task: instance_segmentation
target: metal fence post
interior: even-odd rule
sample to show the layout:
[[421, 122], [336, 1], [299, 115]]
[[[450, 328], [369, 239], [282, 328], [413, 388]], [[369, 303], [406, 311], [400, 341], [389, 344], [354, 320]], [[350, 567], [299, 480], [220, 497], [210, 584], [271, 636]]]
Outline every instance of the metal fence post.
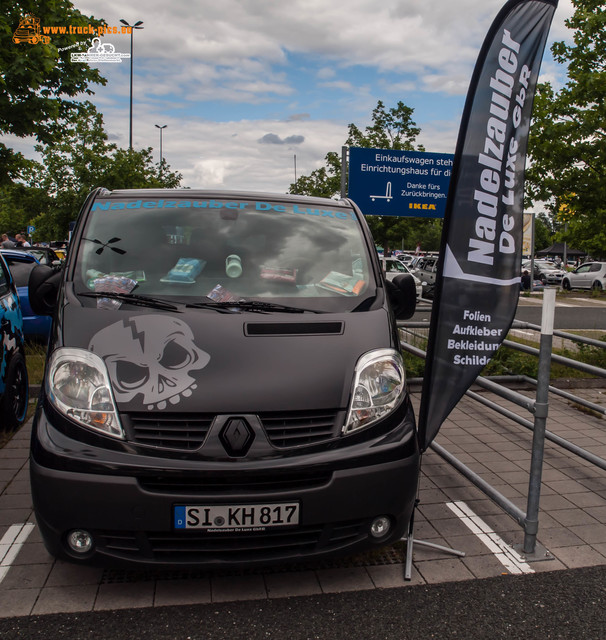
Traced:
[[543, 301], [541, 335], [540, 342], [536, 397], [534, 412], [534, 426], [526, 518], [524, 524], [524, 536], [523, 553], [528, 554], [534, 554], [538, 529], [539, 508], [545, 437], [546, 425], [548, 410], [548, 401], [550, 378], [550, 372], [555, 306], [556, 288], [546, 288], [543, 293]]

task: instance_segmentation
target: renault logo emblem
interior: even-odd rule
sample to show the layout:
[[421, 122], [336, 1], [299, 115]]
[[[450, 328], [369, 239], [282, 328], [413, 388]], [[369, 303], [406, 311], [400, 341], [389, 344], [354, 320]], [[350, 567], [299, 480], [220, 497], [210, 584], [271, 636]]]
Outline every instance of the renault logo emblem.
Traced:
[[251, 428], [245, 420], [241, 418], [232, 418], [226, 423], [219, 436], [222, 444], [228, 454], [232, 457], [242, 457], [246, 455], [250, 448], [254, 439], [254, 433]]

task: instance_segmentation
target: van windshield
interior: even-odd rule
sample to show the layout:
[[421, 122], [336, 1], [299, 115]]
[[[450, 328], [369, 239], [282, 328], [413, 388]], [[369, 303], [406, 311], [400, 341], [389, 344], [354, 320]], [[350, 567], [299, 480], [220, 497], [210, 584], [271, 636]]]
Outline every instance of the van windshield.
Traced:
[[126, 282], [126, 291], [146, 296], [174, 298], [188, 302], [210, 299], [216, 301], [262, 299], [324, 310], [350, 310], [359, 305], [362, 299], [374, 296], [376, 288], [361, 227], [353, 210], [342, 206], [311, 206], [307, 203], [268, 201], [253, 198], [235, 199], [211, 198], [185, 192], [183, 196], [95, 199], [79, 241], [75, 275], [77, 291], [112, 291]]

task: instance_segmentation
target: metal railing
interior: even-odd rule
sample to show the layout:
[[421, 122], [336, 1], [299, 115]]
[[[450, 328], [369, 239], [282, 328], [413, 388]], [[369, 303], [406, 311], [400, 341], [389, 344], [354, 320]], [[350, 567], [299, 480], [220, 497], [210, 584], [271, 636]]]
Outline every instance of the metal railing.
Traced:
[[[599, 377], [606, 377], [606, 369], [587, 364], [552, 353], [554, 335], [564, 339], [600, 348], [606, 348], [606, 342], [591, 339], [553, 329], [555, 302], [555, 289], [546, 289], [544, 293], [542, 326], [515, 321], [512, 327], [540, 331], [540, 343], [538, 349], [509, 340], [502, 342], [505, 347], [538, 356], [538, 371], [536, 380], [528, 376], [502, 376], [490, 378], [480, 376], [475, 380], [475, 385], [511, 402], [533, 414], [533, 420], [529, 420], [503, 407], [475, 391], [468, 390], [465, 395], [533, 432], [533, 437], [526, 512], [521, 509], [443, 447], [434, 441], [429, 447], [455, 468], [518, 522], [524, 530], [524, 542], [520, 549], [528, 561], [542, 559], [536, 552], [541, 481], [545, 440], [552, 442], [602, 469], [606, 469], [606, 460], [547, 430], [548, 404], [549, 393], [556, 394], [602, 415], [606, 415], [606, 408], [575, 395], [553, 387], [550, 383], [551, 362], [556, 362]], [[430, 328], [428, 323], [400, 321], [397, 325], [415, 342], [424, 339], [416, 330]], [[524, 382], [536, 386], [535, 399], [530, 398], [499, 383], [513, 381]], [[426, 358], [426, 352], [409, 342], [401, 340], [401, 349], [421, 358]]]

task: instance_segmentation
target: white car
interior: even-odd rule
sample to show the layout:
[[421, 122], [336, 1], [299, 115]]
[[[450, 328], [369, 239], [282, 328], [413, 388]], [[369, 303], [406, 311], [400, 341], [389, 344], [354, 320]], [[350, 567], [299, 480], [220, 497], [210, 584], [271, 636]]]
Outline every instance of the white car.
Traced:
[[416, 295], [418, 301], [422, 296], [422, 289], [423, 289], [421, 281], [413, 274], [411, 272], [406, 265], [397, 258], [393, 257], [381, 257], [380, 260], [385, 272], [386, 279], [392, 281], [397, 275], [408, 274], [412, 275], [415, 282]]
[[562, 280], [562, 289], [569, 290], [574, 288], [591, 289], [600, 291], [606, 289], [606, 262], [586, 262], [573, 271], [566, 274]]
[[395, 256], [396, 257], [408, 267], [409, 265], [410, 267], [410, 263], [414, 260], [415, 256], [414, 254], [400, 253]]

